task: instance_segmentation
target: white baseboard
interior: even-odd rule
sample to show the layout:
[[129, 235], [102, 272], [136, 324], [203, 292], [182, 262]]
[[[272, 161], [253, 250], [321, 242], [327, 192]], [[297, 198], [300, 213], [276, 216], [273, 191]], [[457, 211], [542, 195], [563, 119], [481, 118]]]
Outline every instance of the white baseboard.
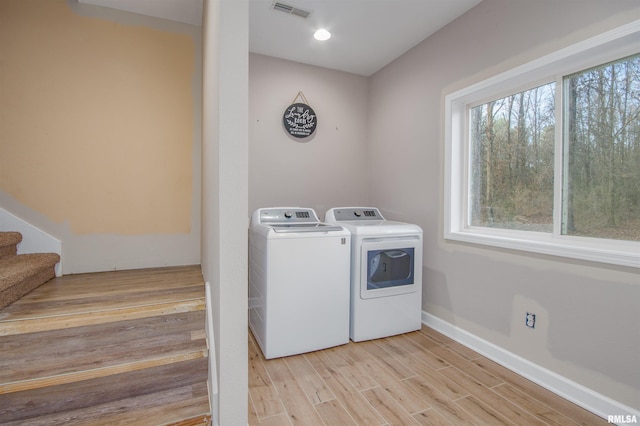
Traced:
[[474, 335], [452, 324], [422, 310], [422, 323], [437, 331], [524, 377], [599, 416], [606, 420], [610, 420], [610, 416], [626, 416], [640, 419], [640, 411], [625, 405], [566, 378], [545, 368], [531, 362], [498, 346]]
[[0, 231], [11, 232], [19, 232], [23, 235], [23, 239], [18, 246], [18, 254], [33, 253], [57, 253], [60, 257], [60, 262], [56, 265], [55, 270], [56, 276], [62, 276], [62, 245], [61, 241], [5, 210], [0, 207]]

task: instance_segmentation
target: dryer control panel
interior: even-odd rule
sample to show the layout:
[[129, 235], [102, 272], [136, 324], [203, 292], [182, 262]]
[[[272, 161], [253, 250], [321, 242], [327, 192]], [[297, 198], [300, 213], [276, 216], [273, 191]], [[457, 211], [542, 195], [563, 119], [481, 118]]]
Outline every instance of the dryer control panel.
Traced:
[[371, 207], [361, 207], [356, 208], [341, 208], [331, 209], [331, 213], [335, 221], [347, 221], [370, 220], [385, 220], [377, 208]]

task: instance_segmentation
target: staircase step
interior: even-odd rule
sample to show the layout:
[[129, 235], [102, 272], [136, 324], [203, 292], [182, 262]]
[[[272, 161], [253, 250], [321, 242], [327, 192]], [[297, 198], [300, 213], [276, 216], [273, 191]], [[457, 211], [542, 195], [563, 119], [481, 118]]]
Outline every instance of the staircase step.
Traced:
[[[81, 372], [80, 379], [100, 375], [103, 369], [107, 374], [117, 366], [116, 372], [136, 368], [144, 368], [146, 362], [150, 365], [161, 363], [163, 359], [183, 359], [193, 356], [202, 357], [202, 348], [206, 348], [204, 328], [205, 320], [205, 311], [195, 311], [133, 320], [116, 322], [42, 332], [5, 336], [2, 340], [3, 368], [0, 372], [0, 384], [10, 384], [15, 382], [36, 383], [43, 377], [45, 385], [55, 383], [56, 378], [62, 381], [68, 380], [66, 376], [72, 376]], [[122, 367], [123, 360], [133, 367]]]
[[53, 253], [32, 253], [0, 258], [0, 310], [27, 294], [47, 281], [55, 277], [55, 266], [60, 260], [60, 255]]
[[0, 312], [0, 425], [114, 425], [118, 424], [155, 425], [210, 425], [211, 419], [207, 384], [209, 363], [205, 327], [204, 284], [199, 266], [72, 275], [55, 278]]
[[17, 254], [17, 246], [22, 240], [22, 234], [18, 232], [0, 232], [0, 259], [7, 257], [14, 256]]
[[[77, 423], [112, 424], [114, 419], [119, 417], [123, 420], [137, 418], [136, 411], [144, 411], [144, 424], [164, 424], [186, 418], [208, 414], [208, 400], [206, 383], [201, 380], [206, 375], [208, 366], [207, 357], [190, 360], [87, 380], [0, 395], [0, 418], [4, 424], [14, 422], [23, 422], [18, 424], [40, 425], [67, 424], [72, 420]], [[149, 416], [148, 407], [154, 407], [159, 421], [151, 422]], [[183, 412], [173, 412], [181, 408]]]

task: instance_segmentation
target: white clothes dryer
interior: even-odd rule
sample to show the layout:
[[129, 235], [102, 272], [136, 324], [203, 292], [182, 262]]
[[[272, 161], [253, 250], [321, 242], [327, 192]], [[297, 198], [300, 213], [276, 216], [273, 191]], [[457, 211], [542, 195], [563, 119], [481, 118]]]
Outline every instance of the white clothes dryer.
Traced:
[[325, 223], [338, 224], [349, 230], [351, 234], [351, 261], [350, 338], [354, 341], [370, 340], [417, 330], [421, 328], [422, 270], [422, 246], [423, 230], [417, 225], [385, 220], [377, 208], [367, 207], [348, 207], [344, 208], [333, 208], [326, 212]]
[[349, 342], [350, 234], [343, 226], [322, 224], [312, 208], [262, 208], [255, 211], [251, 217], [249, 235], [249, 326], [266, 359], [298, 354], [344, 344]]

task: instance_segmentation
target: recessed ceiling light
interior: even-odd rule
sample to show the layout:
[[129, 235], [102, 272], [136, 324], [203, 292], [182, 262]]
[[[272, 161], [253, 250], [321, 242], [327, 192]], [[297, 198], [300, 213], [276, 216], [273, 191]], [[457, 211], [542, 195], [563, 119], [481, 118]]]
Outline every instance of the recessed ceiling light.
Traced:
[[327, 40], [331, 37], [331, 33], [325, 29], [319, 29], [314, 33], [314, 37], [316, 40], [323, 41]]

